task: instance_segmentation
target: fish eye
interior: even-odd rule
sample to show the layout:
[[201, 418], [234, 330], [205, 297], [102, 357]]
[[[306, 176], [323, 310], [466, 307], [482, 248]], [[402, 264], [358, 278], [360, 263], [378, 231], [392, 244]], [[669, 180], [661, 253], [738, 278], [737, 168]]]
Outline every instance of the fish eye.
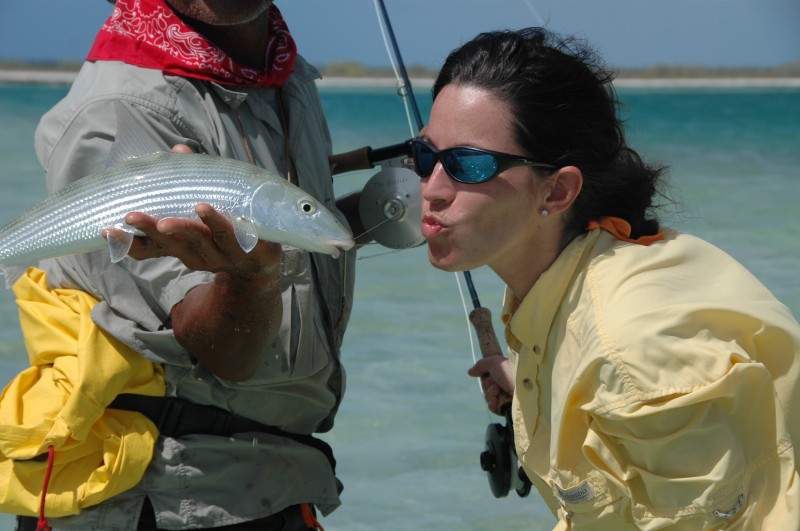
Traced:
[[312, 214], [316, 213], [317, 209], [316, 203], [310, 200], [304, 199], [299, 202], [299, 206], [301, 211], [306, 214]]

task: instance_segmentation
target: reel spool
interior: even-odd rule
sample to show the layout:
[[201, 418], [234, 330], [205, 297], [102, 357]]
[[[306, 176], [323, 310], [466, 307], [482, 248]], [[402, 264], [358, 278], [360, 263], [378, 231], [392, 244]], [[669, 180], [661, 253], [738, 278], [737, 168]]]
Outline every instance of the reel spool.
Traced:
[[480, 455], [480, 468], [486, 472], [492, 494], [497, 498], [505, 497], [509, 492], [511, 484], [512, 457], [510, 447], [513, 442], [509, 440], [509, 434], [505, 427], [497, 423], [492, 423], [487, 426], [485, 438], [486, 449]]
[[419, 178], [411, 169], [400, 167], [384, 167], [367, 182], [362, 191], [359, 206], [361, 219], [369, 234], [378, 243], [391, 249], [404, 249], [418, 246], [426, 242], [421, 233], [421, 199], [419, 187]]
[[510, 416], [510, 409], [506, 408], [505, 414], [507, 422], [505, 426], [498, 423], [489, 424], [486, 431], [485, 440], [485, 449], [480, 455], [480, 467], [486, 472], [491, 491], [496, 498], [501, 498], [507, 496], [512, 486], [520, 497], [525, 497], [530, 493], [532, 484], [523, 469], [517, 465], [516, 453], [514, 447], [513, 426]]

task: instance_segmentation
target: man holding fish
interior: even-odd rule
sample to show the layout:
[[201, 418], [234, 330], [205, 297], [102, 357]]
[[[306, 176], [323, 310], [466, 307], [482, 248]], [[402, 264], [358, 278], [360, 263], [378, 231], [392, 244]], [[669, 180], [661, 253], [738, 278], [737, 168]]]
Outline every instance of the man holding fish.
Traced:
[[[316, 512], [326, 515], [341, 504], [331, 448], [310, 434], [330, 430], [344, 391], [344, 373], [338, 357], [352, 302], [355, 252], [346, 250], [338, 258], [252, 237], [250, 246], [237, 217], [201, 201], [194, 217], [160, 217], [143, 211], [127, 213], [123, 224], [103, 231], [108, 242], [128, 241], [130, 257], [114, 262], [105, 250], [45, 259], [14, 286], [23, 297], [32, 271], [44, 272], [47, 289], [86, 293], [98, 301], [91, 308], [91, 322], [111, 344], [120, 344], [162, 371], [164, 397], [125, 393], [113, 398], [106, 411], [139, 411], [159, 429], [152, 454], [134, 485], [84, 504], [78, 495], [73, 507], [48, 512], [52, 491], [43, 490], [45, 515], [54, 529], [109, 530], [164, 529], [319, 529]], [[36, 135], [36, 151], [45, 169], [51, 195], [82, 178], [153, 150], [204, 153], [251, 163], [287, 180], [314, 199], [358, 233], [358, 220], [346, 219], [335, 203], [329, 161], [331, 143], [315, 83], [319, 72], [297, 55], [296, 46], [278, 10], [270, 0], [119, 0], [110, 18], [101, 29], [69, 94], [43, 117]], [[58, 448], [49, 460], [55, 465], [52, 481], [58, 484]], [[112, 479], [126, 463], [107, 463]], [[33, 529], [36, 519], [20, 518], [21, 529]], [[342, 200], [356, 214], [357, 197]]]

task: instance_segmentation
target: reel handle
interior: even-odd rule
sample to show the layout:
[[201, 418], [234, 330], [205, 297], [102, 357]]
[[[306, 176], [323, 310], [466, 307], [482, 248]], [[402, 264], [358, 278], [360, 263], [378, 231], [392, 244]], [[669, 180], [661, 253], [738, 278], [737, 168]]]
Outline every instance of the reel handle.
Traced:
[[[478, 340], [481, 353], [484, 358], [496, 355], [502, 356], [500, 345], [492, 325], [491, 311], [487, 308], [479, 306], [470, 311], [469, 319], [475, 330]], [[498, 411], [502, 412], [510, 407], [511, 397], [508, 393], [502, 392], [498, 399]]]
[[378, 148], [373, 148], [370, 146], [366, 146], [347, 152], [332, 155], [328, 158], [331, 165], [333, 175], [359, 170], [371, 169], [379, 162], [397, 158], [410, 156], [410, 140], [400, 143]]
[[359, 170], [370, 169], [374, 166], [370, 160], [370, 154], [371, 148], [368, 146], [351, 151], [333, 155], [329, 157], [333, 175]]

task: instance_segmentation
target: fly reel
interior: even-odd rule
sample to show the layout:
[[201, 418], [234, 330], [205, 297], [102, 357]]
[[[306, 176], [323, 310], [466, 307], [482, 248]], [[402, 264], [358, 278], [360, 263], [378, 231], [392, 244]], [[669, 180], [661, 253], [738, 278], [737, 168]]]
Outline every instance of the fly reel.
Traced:
[[510, 414], [510, 408], [506, 407], [504, 411], [506, 419], [506, 426], [496, 423], [491, 423], [487, 428], [485, 436], [485, 449], [480, 455], [480, 467], [486, 472], [491, 491], [496, 498], [501, 498], [507, 496], [512, 486], [520, 497], [525, 497], [530, 493], [531, 483], [523, 469], [518, 466], [514, 444], [513, 427]]
[[367, 231], [377, 243], [392, 249], [404, 249], [418, 246], [426, 242], [421, 232], [421, 200], [419, 178], [414, 172], [405, 167], [385, 166], [367, 182], [362, 191], [359, 206], [361, 219]]

